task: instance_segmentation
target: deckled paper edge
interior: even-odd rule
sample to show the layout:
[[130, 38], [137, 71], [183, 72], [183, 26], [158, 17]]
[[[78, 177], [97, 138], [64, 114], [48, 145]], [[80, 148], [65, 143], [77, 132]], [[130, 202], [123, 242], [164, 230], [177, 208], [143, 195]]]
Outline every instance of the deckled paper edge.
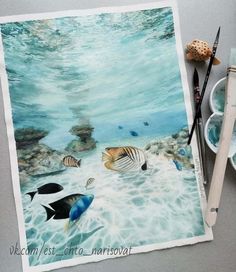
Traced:
[[[193, 121], [193, 114], [188, 84], [182, 44], [180, 32], [180, 28], [177, 4], [175, 0], [168, 0], [144, 4], [140, 4], [127, 6], [110, 7], [106, 7], [90, 9], [72, 10], [47, 13], [32, 14], [1, 17], [0, 20], [0, 24], [11, 22], [19, 22], [23, 21], [48, 19], [78, 16], [84, 16], [105, 13], [116, 13], [158, 8], [167, 7], [172, 8], [174, 22], [176, 45], [179, 66], [181, 77], [189, 128]], [[2, 38], [0, 34], [0, 74], [3, 97], [5, 118], [8, 139], [13, 189], [17, 214], [19, 232], [19, 236], [21, 248], [27, 248], [27, 244], [23, 211], [21, 196], [17, 157], [12, 116], [8, 80], [5, 65]], [[43, 265], [33, 266], [29, 266], [28, 255], [22, 255], [22, 264], [24, 272], [35, 272], [48, 271], [54, 269], [73, 266], [80, 264], [95, 262], [107, 259], [119, 257], [123, 257], [123, 255], [107, 256], [108, 255], [99, 256], [95, 255], [75, 258], [69, 260], [65, 260]], [[207, 226], [204, 221], [205, 233], [204, 235], [189, 238], [176, 240], [168, 242], [149, 245], [132, 248], [131, 254], [140, 253], [186, 245], [191, 245], [199, 242], [210, 241], [213, 239], [212, 229]], [[191, 144], [195, 167], [195, 172], [199, 187], [199, 197], [201, 204], [203, 220], [206, 207], [206, 199], [201, 170], [199, 164], [199, 156], [196, 139], [196, 135], [194, 135]]]
[[[172, 1], [173, 5], [172, 8], [174, 19], [175, 30], [176, 46], [178, 57], [179, 68], [181, 73], [181, 77], [186, 109], [188, 121], [189, 129], [190, 132], [194, 117], [193, 114], [193, 109], [191, 101], [189, 85], [188, 84], [187, 73], [185, 63], [185, 57], [181, 38], [181, 34], [179, 16], [177, 4], [175, 0]], [[196, 133], [194, 133], [192, 138], [191, 145], [193, 158], [195, 169], [195, 174], [197, 181], [199, 197], [201, 205], [202, 217], [204, 225], [205, 233], [206, 238], [208, 241], [213, 240], [213, 235], [212, 228], [207, 225], [205, 221], [205, 213], [207, 206], [207, 202], [204, 185], [204, 180], [202, 170], [200, 164], [200, 160], [198, 146], [197, 142]]]
[[[27, 243], [26, 238], [25, 223], [23, 211], [22, 199], [21, 198], [20, 183], [17, 158], [16, 144], [14, 136], [14, 129], [13, 124], [11, 104], [9, 90], [8, 79], [5, 67], [4, 52], [3, 48], [2, 35], [0, 35], [0, 74], [3, 102], [5, 121], [7, 132], [9, 153], [10, 157], [10, 163], [12, 183], [14, 198], [16, 209], [17, 220], [19, 233], [20, 246], [24, 248]], [[29, 265], [28, 256], [22, 256], [22, 261], [23, 271], [28, 271]]]

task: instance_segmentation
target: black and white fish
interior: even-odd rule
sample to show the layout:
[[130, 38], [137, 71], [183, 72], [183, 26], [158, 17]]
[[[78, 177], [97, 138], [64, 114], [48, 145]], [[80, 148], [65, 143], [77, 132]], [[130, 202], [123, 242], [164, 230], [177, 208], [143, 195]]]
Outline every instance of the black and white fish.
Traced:
[[87, 191], [87, 188], [96, 180], [93, 178], [89, 178], [87, 181], [85, 187]]
[[32, 192], [26, 193], [31, 196], [31, 201], [32, 201], [36, 193], [41, 194], [51, 194], [56, 193], [64, 189], [63, 188], [61, 185], [60, 185], [56, 183], [50, 183], [43, 185], [36, 189], [38, 190]]
[[64, 219], [69, 218], [69, 214], [72, 207], [82, 196], [85, 196], [82, 194], [71, 194], [73, 195], [69, 195], [61, 199], [56, 201], [49, 204], [50, 208], [46, 206], [42, 205], [45, 208], [47, 216], [46, 222], [47, 221], [52, 217], [54, 218], [52, 219]]
[[81, 164], [81, 160], [82, 159], [78, 160], [72, 156], [70, 155], [66, 156], [65, 156], [62, 161], [64, 165], [64, 166], [69, 167], [80, 167]]
[[104, 162], [104, 166], [108, 169], [116, 171], [123, 172], [141, 169], [143, 170], [147, 170], [147, 164], [146, 157], [144, 151], [138, 148], [130, 146], [126, 146], [124, 147], [110, 147], [105, 149], [106, 153], [103, 153], [102, 158]]

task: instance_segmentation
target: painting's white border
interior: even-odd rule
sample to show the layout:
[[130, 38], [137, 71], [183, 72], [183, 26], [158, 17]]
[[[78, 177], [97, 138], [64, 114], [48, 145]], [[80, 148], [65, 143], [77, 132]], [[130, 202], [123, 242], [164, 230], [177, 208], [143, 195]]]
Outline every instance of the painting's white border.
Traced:
[[[58, 18], [76, 16], [84, 16], [105, 13], [118, 13], [166, 7], [171, 7], [173, 12], [175, 32], [176, 44], [181, 75], [189, 127], [192, 124], [193, 118], [190, 96], [187, 79], [187, 75], [185, 67], [183, 50], [180, 35], [180, 28], [176, 2], [172, 0], [167, 1], [161, 1], [153, 3], [116, 7], [107, 7], [84, 10], [76, 10], [56, 12], [50, 13], [9, 16], [0, 18], [0, 23], [15, 22]], [[9, 144], [11, 171], [15, 201], [17, 213], [19, 232], [20, 242], [21, 248], [27, 248], [23, 210], [21, 196], [19, 176], [17, 162], [16, 144], [15, 143], [10, 99], [8, 81], [5, 66], [2, 38], [0, 34], [0, 73], [5, 113], [5, 119]], [[28, 256], [24, 255], [22, 257], [23, 272], [34, 272], [47, 271], [53, 269], [65, 267], [91, 262], [101, 261], [105, 259], [119, 257], [117, 256], [90, 256], [80, 257], [69, 260], [60, 261], [49, 264], [30, 267], [29, 265]], [[136, 247], [131, 250], [131, 254], [145, 252], [167, 248], [198, 243], [198, 242], [209, 241], [213, 239], [212, 229], [205, 225], [205, 235], [162, 243]], [[201, 200], [202, 212], [204, 213], [206, 206], [206, 199], [203, 184], [201, 170], [199, 167], [199, 156], [195, 134], [191, 145], [192, 147], [197, 179], [199, 186], [199, 196]]]

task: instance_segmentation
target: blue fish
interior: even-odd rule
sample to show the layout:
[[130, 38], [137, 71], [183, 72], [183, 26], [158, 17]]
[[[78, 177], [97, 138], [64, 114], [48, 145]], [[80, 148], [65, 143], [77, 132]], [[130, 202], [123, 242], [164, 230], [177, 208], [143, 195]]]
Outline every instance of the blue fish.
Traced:
[[145, 121], [144, 123], [143, 121], [144, 126], [149, 126], [149, 123]]
[[184, 148], [180, 148], [178, 152], [180, 154], [178, 155], [185, 156], [186, 154], [186, 150]]
[[123, 129], [123, 126], [120, 126], [119, 124], [118, 129]]
[[177, 170], [181, 171], [182, 170], [182, 166], [180, 162], [176, 160], [173, 160], [173, 161], [175, 165]]
[[69, 215], [69, 221], [73, 221], [72, 222], [80, 218], [80, 217], [88, 208], [91, 204], [94, 198], [94, 195], [90, 194], [91, 195], [85, 195], [81, 196], [79, 200], [77, 200], [70, 210]]
[[137, 132], [133, 131], [130, 131], [130, 134], [135, 137], [138, 136], [139, 136]]

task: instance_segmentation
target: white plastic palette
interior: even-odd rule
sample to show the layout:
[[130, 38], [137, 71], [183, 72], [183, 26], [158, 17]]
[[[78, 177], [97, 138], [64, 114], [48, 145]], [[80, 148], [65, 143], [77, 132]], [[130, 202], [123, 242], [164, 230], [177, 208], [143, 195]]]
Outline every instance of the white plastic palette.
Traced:
[[[210, 149], [215, 153], [217, 153], [219, 142], [220, 134], [223, 118], [225, 99], [225, 92], [226, 78], [223, 78], [217, 82], [214, 86], [211, 92], [209, 102], [211, 111], [213, 112], [212, 114], [207, 121], [205, 126], [205, 130], [204, 133], [206, 142]], [[234, 130], [229, 153], [229, 156], [228, 156], [233, 167], [236, 171], [236, 125], [235, 123]]]

